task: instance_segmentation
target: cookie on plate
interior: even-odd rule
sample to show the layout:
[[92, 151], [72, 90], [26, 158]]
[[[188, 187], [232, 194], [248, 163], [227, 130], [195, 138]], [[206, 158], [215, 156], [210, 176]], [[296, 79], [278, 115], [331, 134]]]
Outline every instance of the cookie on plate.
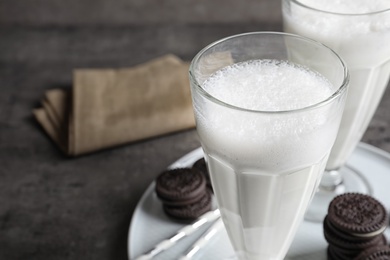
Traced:
[[178, 168], [164, 171], [157, 177], [156, 182], [155, 191], [158, 197], [162, 202], [164, 211], [168, 216], [183, 220], [192, 220], [198, 217], [202, 214], [211, 209], [211, 196], [206, 188], [206, 178], [197, 168]]
[[185, 220], [190, 220], [195, 219], [199, 217], [206, 212], [211, 210], [211, 192], [207, 190], [200, 200], [194, 203], [182, 206], [176, 207], [178, 206], [163, 205], [163, 208], [166, 214], [173, 218]]
[[178, 168], [174, 169], [165, 171], [159, 175], [156, 181], [156, 187], [155, 189], [157, 194], [162, 200], [175, 201], [184, 201], [191, 200], [196, 197], [200, 197], [204, 192], [206, 185], [206, 180], [202, 173], [199, 170], [191, 168]]
[[388, 242], [383, 234], [387, 226], [388, 220], [388, 215], [383, 205], [376, 199], [368, 195], [356, 193], [348, 193], [337, 196], [329, 203], [328, 214], [325, 218], [323, 224], [324, 235], [326, 240], [329, 244], [328, 255], [329, 259], [354, 259], [362, 252], [370, 248], [384, 245]]
[[382, 245], [384, 246], [379, 246], [370, 248], [364, 251], [355, 258], [354, 260], [383, 260], [390, 259], [390, 247], [387, 245]]
[[330, 260], [350, 260], [354, 257], [341, 251], [337, 248], [330, 245], [329, 244], [327, 251], [327, 259]]
[[372, 237], [382, 233], [386, 228], [388, 221], [388, 215], [383, 205], [376, 199], [368, 195], [357, 193], [345, 193], [347, 194], [340, 195], [334, 198], [330, 204], [328, 210], [328, 219], [336, 228], [346, 233], [359, 237]]
[[[376, 245], [382, 244], [386, 243], [386, 239], [382, 233], [376, 236], [368, 237], [354, 237], [350, 234], [343, 234], [335, 229], [329, 221], [327, 216], [325, 218], [323, 226], [325, 239], [327, 240], [329, 244], [337, 248], [344, 249], [340, 251], [345, 251], [347, 254], [349, 250], [350, 251], [359, 253], [361, 251]], [[348, 235], [352, 238], [350, 240], [348, 237]]]

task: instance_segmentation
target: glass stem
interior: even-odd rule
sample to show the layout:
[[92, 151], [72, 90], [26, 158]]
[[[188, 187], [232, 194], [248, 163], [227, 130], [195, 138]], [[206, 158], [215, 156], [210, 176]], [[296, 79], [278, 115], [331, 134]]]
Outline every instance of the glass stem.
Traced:
[[322, 177], [320, 182], [319, 189], [323, 191], [327, 191], [332, 192], [338, 194], [342, 193], [345, 189], [344, 185], [343, 184], [343, 179], [339, 171], [337, 170], [332, 170], [328, 171], [325, 171]]

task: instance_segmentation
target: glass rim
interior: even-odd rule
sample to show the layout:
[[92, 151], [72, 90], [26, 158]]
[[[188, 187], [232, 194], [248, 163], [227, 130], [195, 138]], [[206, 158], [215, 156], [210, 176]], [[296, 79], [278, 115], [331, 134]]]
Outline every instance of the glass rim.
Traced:
[[[330, 103], [345, 92], [349, 82], [349, 72], [347, 68], [346, 64], [342, 58], [334, 51], [330, 48], [323, 44], [319, 42], [303, 36], [288, 33], [280, 32], [265, 31], [263, 32], [251, 32], [233, 35], [228, 37], [223, 38], [212, 43], [208, 45], [198, 52], [192, 60], [190, 64], [189, 71], [189, 78], [191, 83], [195, 85], [195, 89], [200, 95], [209, 100], [215, 103], [231, 109], [244, 111], [248, 112], [266, 114], [282, 114], [291, 113], [314, 109]], [[272, 35], [276, 35], [295, 38], [306, 41], [321, 47], [327, 49], [336, 56], [337, 59], [339, 60], [342, 67], [344, 76], [342, 82], [334, 92], [325, 99], [310, 105], [298, 108], [285, 110], [265, 110], [251, 109], [245, 108], [230, 104], [219, 99], [208, 93], [199, 83], [196, 78], [193, 72], [195, 64], [198, 63], [203, 54], [208, 50], [213, 47], [223, 42], [236, 38], [248, 36], [253, 35], [265, 35], [267, 34]]]
[[355, 13], [345, 13], [322, 10], [314, 7], [312, 7], [303, 3], [298, 0], [283, 0], [283, 2], [291, 2], [296, 4], [302, 7], [318, 12], [331, 15], [344, 16], [356, 17], [361, 16], [365, 16], [381, 14], [383, 13], [390, 12], [390, 7], [381, 10], [369, 12]]

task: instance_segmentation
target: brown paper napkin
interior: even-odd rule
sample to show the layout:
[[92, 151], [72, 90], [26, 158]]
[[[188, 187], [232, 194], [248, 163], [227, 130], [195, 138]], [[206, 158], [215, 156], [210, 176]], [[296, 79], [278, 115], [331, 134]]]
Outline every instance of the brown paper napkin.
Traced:
[[74, 156], [160, 135], [191, 128], [195, 126], [192, 108], [188, 75], [188, 64], [173, 55], [167, 55], [135, 67], [120, 69], [79, 69], [74, 71], [72, 94], [60, 89], [50, 90], [46, 92], [41, 108], [34, 110], [35, 117], [55, 143], [68, 155]]

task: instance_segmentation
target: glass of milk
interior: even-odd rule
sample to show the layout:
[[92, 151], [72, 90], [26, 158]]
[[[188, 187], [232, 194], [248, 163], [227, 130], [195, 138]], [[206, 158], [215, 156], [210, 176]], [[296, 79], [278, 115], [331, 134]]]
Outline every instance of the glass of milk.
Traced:
[[306, 219], [318, 221], [322, 221], [327, 211], [327, 206], [333, 197], [344, 192], [353, 192], [370, 193], [370, 186], [359, 172], [346, 166], [346, 162], [365, 132], [387, 86], [390, 73], [390, 0], [384, 0], [299, 0], [282, 0], [282, 6], [284, 26], [285, 31], [314, 39], [325, 44], [337, 52], [347, 64], [350, 74], [350, 88], [338, 135], [326, 166], [326, 171], [320, 184], [319, 189], [306, 215]]
[[195, 56], [190, 67], [190, 83], [197, 129], [213, 185], [219, 209], [231, 242], [239, 259], [247, 259], [266, 260], [283, 259], [317, 187], [333, 144], [336, 137], [346, 96], [346, 91], [349, 78], [345, 64], [335, 52], [322, 44], [300, 36], [281, 33], [265, 32], [253, 32], [225, 38], [206, 47]]

